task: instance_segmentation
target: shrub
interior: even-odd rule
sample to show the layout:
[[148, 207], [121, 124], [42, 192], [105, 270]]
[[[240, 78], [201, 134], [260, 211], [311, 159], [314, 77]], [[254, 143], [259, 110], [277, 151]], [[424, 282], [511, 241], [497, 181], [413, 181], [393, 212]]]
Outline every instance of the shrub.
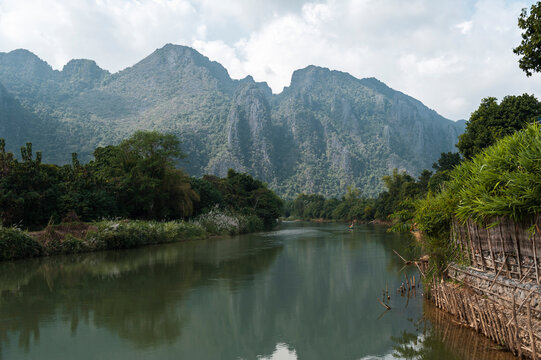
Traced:
[[216, 208], [215, 208], [210, 211], [197, 217], [194, 223], [199, 225], [207, 231], [208, 233], [216, 235], [232, 235], [240, 233], [240, 223], [239, 219], [229, 212]]
[[265, 225], [262, 219], [258, 217], [255, 215], [241, 215], [243, 216], [239, 216], [239, 232], [242, 233], [248, 233], [262, 231], [265, 229]]
[[43, 249], [39, 242], [31, 237], [27, 233], [15, 228], [8, 228], [0, 227], [0, 260], [9, 260], [39, 256], [43, 253]]
[[90, 246], [95, 249], [114, 249], [131, 248], [150, 244], [154, 244], [178, 241], [184, 239], [197, 239], [204, 238], [206, 234], [204, 229], [200, 225], [178, 221], [163, 222], [149, 221], [134, 221], [123, 220], [119, 221], [103, 221], [96, 224], [98, 230], [87, 233], [87, 241]]

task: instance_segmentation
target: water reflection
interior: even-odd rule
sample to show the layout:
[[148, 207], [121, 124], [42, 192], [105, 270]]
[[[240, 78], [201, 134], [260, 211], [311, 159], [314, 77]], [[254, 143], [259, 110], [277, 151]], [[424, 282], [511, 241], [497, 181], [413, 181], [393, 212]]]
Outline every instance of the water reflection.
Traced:
[[[236, 239], [230, 239], [226, 242], [212, 241], [188, 244], [173, 244], [120, 252], [109, 252], [0, 264], [0, 314], [1, 318], [0, 339], [3, 349], [16, 333], [19, 349], [29, 352], [31, 343], [38, 344], [42, 325], [50, 321], [62, 322], [70, 328], [72, 336], [76, 336], [78, 327], [82, 324], [109, 330], [140, 348], [175, 342], [181, 336], [183, 325], [189, 315], [182, 312], [179, 305], [191, 289], [207, 284], [214, 278], [224, 278], [230, 288], [234, 288], [237, 282], [253, 276], [270, 265], [281, 250], [281, 245], [267, 246], [255, 245]], [[250, 253], [241, 251], [247, 247], [251, 249]]]
[[[430, 342], [435, 336], [410, 319], [420, 319], [424, 313], [421, 294], [408, 300], [393, 293], [404, 280], [404, 274], [399, 272], [403, 262], [390, 250], [395, 249], [408, 258], [414, 257], [407, 238], [386, 233], [385, 228], [374, 226], [360, 227], [352, 232], [342, 225], [330, 224], [319, 225], [296, 223], [286, 225], [274, 232], [217, 240], [163, 245], [127, 251], [99, 253], [0, 264], [0, 355], [10, 359], [27, 358], [53, 359], [60, 358], [94, 359], [99, 358], [133, 359], [339, 359], [380, 358], [430, 358], [431, 351], [442, 359], [454, 357]], [[390, 289], [392, 311], [382, 315], [384, 310], [376, 300], [385, 286]]]

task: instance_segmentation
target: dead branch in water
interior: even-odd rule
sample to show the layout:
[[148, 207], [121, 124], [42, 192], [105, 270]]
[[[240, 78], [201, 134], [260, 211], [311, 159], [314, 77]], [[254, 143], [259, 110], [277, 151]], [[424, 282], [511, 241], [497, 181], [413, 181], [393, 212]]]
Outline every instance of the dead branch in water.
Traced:
[[419, 265], [419, 261], [415, 261], [407, 260], [399, 254], [396, 250], [392, 249], [393, 252], [399, 257], [403, 260], [404, 264], [405, 265], [401, 268], [399, 272], [403, 270], [406, 266], [413, 265], [415, 265], [418, 269], [422, 277], [424, 278], [426, 277], [424, 273]]
[[392, 309], [391, 308], [390, 306], [384, 303], [378, 298], [377, 297], [378, 302], [388, 310]]

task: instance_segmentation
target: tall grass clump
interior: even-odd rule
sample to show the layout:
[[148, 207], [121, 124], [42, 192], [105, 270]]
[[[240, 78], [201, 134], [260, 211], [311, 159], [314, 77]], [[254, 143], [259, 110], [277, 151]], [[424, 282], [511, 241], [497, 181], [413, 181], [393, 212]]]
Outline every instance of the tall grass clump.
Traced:
[[465, 161], [450, 172], [451, 180], [443, 184], [439, 192], [430, 194], [415, 203], [414, 220], [416, 226], [423, 234], [422, 245], [431, 256], [431, 260], [437, 264], [435, 268], [440, 269], [450, 261], [460, 261], [460, 255], [449, 240], [451, 225], [454, 219], [464, 223], [469, 219], [482, 223], [492, 218], [502, 216], [511, 218], [516, 221], [541, 212], [541, 126], [535, 122], [524, 129], [502, 139], [479, 154], [469, 161]]
[[0, 260], [11, 260], [39, 256], [43, 253], [43, 249], [39, 242], [28, 235], [28, 233], [16, 228], [6, 228], [0, 226]]
[[535, 122], [524, 129], [502, 139], [494, 145], [489, 147], [469, 161], [463, 162], [450, 172], [451, 180], [445, 183], [439, 193], [431, 194], [416, 203], [415, 222], [421, 231], [431, 236], [443, 236], [449, 233], [450, 223], [453, 218], [463, 222], [471, 219], [479, 223], [496, 216], [505, 216], [519, 221], [529, 215], [541, 213], [541, 126]]
[[118, 249], [139, 247], [145, 245], [162, 243], [179, 241], [185, 239], [200, 239], [205, 237], [206, 233], [204, 229], [196, 224], [181, 221], [159, 222], [156, 221], [112, 220], [95, 223], [96, 230], [89, 232], [86, 237], [87, 243], [95, 250]]
[[252, 232], [261, 231], [265, 229], [265, 225], [263, 220], [254, 214], [243, 214], [233, 213], [227, 210], [216, 207], [194, 219], [194, 223], [205, 229], [209, 234], [218, 235], [234, 235]]
[[535, 122], [524, 129], [504, 138], [471, 160], [460, 165], [452, 173], [452, 185], [457, 191], [456, 195], [459, 200], [454, 215], [460, 220], [464, 221], [470, 218], [479, 222], [485, 219], [496, 216], [506, 216], [515, 220], [519, 220], [529, 215], [541, 212], [541, 126]]

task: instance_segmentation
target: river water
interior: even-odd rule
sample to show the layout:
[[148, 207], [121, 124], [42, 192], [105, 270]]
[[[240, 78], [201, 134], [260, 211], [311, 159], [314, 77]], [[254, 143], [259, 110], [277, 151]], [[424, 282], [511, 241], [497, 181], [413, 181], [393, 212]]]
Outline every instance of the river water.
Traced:
[[[408, 236], [387, 233], [384, 227], [373, 225], [360, 226], [351, 231], [343, 224], [282, 223], [275, 231], [227, 238], [152, 246], [138, 249], [46, 258], [0, 264], [0, 359], [281, 359], [510, 359], [510, 355], [492, 349], [493, 345], [472, 331], [455, 326], [448, 318], [425, 301], [419, 289], [407, 297], [395, 292], [407, 276], [420, 275], [412, 268], [401, 270], [403, 262], [392, 252], [393, 248], [406, 257], [415, 256]], [[391, 310], [387, 311], [378, 301], [385, 288], [389, 288]]]

